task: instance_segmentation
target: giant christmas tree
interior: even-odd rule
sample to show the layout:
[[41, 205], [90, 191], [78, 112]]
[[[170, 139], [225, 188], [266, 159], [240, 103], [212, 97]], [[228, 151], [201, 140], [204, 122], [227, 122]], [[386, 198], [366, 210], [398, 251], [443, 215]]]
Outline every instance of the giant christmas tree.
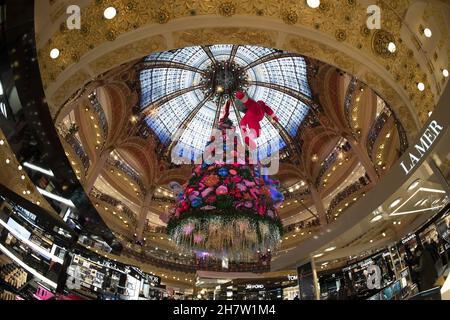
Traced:
[[225, 112], [218, 125], [219, 134], [213, 136], [206, 147], [207, 153], [211, 155], [201, 164], [196, 165], [188, 182], [183, 186], [183, 190], [178, 194], [176, 207], [172, 211], [168, 224], [168, 232], [171, 238], [180, 246], [186, 249], [193, 250], [205, 251], [220, 258], [225, 257], [231, 260], [254, 260], [257, 250], [262, 252], [275, 246], [280, 242], [282, 231], [282, 226], [277, 210], [283, 199], [281, 193], [277, 190], [278, 182], [260, 174], [260, 168], [251, 161], [251, 154], [241, 152], [244, 148], [235, 134], [235, 128], [228, 116], [230, 101], [225, 105]]

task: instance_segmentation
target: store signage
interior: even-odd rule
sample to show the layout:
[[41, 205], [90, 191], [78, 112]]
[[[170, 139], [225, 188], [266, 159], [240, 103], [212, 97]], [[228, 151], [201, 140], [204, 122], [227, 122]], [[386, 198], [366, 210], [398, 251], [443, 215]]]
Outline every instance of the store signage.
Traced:
[[21, 226], [21, 225], [11, 218], [8, 219], [7, 225], [19, 235], [23, 237], [26, 241], [27, 240], [30, 238], [31, 234], [25, 227]]
[[402, 243], [403, 244], [404, 244], [410, 241], [411, 240], [415, 239], [416, 238], [415, 234], [413, 234], [405, 238], [401, 241]]
[[156, 284], [159, 284], [160, 282], [160, 278], [156, 276], [152, 275], [148, 275], [147, 273], [147, 278], [149, 282]]
[[414, 147], [414, 151], [409, 152], [408, 159], [401, 162], [400, 164], [406, 175], [408, 175], [416, 166], [428, 151], [442, 131], [443, 127], [439, 125], [437, 121], [433, 120], [429, 125], [421, 137], [419, 141]]
[[36, 221], [36, 215], [35, 215], [27, 210], [20, 206], [14, 206], [14, 210], [20, 215], [25, 218], [25, 219], [30, 220], [34, 222]]
[[287, 277], [289, 281], [293, 281], [298, 280], [298, 275], [288, 275]]
[[264, 285], [262, 284], [247, 284], [245, 288], [245, 289], [249, 290], [260, 289], [264, 289]]

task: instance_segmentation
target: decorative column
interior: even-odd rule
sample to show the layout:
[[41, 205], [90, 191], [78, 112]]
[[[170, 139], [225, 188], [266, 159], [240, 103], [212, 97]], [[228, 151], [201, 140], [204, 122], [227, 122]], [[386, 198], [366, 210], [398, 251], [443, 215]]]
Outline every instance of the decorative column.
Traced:
[[313, 183], [309, 181], [308, 185], [314, 204], [316, 208], [317, 214], [319, 218], [320, 224], [323, 226], [327, 224], [327, 217], [325, 208], [323, 202], [317, 189]]
[[137, 240], [142, 242], [148, 213], [153, 196], [154, 189], [153, 187], [148, 189], [144, 199], [138, 216], [137, 229]]
[[377, 173], [372, 162], [367, 153], [358, 142], [351, 138], [347, 138], [347, 140], [350, 144], [353, 151], [358, 158], [365, 169], [367, 174], [369, 177], [372, 183], [374, 183], [378, 182], [379, 178]]
[[99, 156], [90, 168], [89, 171], [84, 187], [87, 194], [89, 194], [91, 191], [96, 181], [105, 165], [111, 151], [111, 150], [112, 149], [108, 148], [104, 150], [103, 149]]
[[311, 266], [313, 279], [314, 285], [315, 290], [314, 291], [316, 300], [320, 300], [320, 285], [319, 280], [317, 275], [317, 271], [314, 257], [311, 257]]

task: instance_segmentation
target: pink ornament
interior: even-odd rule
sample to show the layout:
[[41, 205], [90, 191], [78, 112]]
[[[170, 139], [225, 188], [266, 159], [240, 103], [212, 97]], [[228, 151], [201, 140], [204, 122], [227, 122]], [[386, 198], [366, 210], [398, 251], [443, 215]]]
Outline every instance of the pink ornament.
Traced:
[[255, 183], [247, 180], [243, 180], [244, 184], [248, 187], [252, 187], [255, 186]]
[[213, 210], [217, 208], [214, 206], [208, 205], [203, 207], [202, 206], [201, 210], [207, 211], [209, 210]]
[[233, 169], [230, 169], [229, 172], [231, 175], [236, 175], [237, 173], [237, 171]]
[[189, 200], [192, 201], [197, 198], [198, 198], [199, 194], [199, 192], [197, 191], [192, 192], [189, 196]]
[[215, 195], [211, 195], [206, 198], [206, 203], [211, 204], [215, 203], [217, 199]]
[[228, 193], [228, 188], [226, 186], [223, 185], [219, 186], [216, 190], [216, 194], [219, 195], [224, 195]]
[[258, 206], [258, 213], [260, 216], [264, 216], [265, 214], [265, 207], [263, 206]]
[[253, 202], [251, 201], [246, 201], [244, 205], [245, 205], [246, 208], [252, 208], [253, 206]]
[[192, 224], [188, 224], [184, 226], [183, 227], [183, 231], [184, 235], [188, 235], [191, 234], [194, 229], [194, 226]]
[[203, 236], [201, 235], [196, 234], [195, 236], [194, 234], [194, 243], [199, 243], [203, 241]]
[[206, 198], [214, 189], [215, 188], [210, 187], [208, 188], [203, 191], [202, 192], [201, 194], [202, 198]]
[[235, 176], [232, 177], [232, 179], [234, 183], [238, 183], [242, 181], [240, 180], [242, 180], [240, 176], [235, 175]]

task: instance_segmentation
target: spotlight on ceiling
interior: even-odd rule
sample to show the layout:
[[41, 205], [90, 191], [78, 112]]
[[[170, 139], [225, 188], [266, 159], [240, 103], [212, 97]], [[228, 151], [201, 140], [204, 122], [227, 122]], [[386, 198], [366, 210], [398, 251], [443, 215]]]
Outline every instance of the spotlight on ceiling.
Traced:
[[378, 215], [374, 217], [371, 219], [371, 222], [376, 222], [382, 219], [382, 215]]
[[401, 202], [402, 198], [398, 198], [392, 202], [389, 206], [389, 208], [393, 208], [395, 207]]
[[116, 15], [117, 14], [117, 10], [113, 7], [109, 7], [104, 10], [104, 17], [109, 20], [113, 19]]
[[420, 183], [420, 179], [418, 179], [416, 180], [410, 184], [410, 185], [407, 190], [410, 191], [414, 190]]
[[396, 49], [396, 44], [393, 42], [389, 42], [388, 47], [389, 52], [393, 53], [395, 52], [397, 48]]
[[425, 84], [421, 82], [420, 81], [417, 85], [418, 90], [420, 91], [424, 91], [425, 89]]
[[59, 57], [60, 53], [59, 49], [55, 48], [53, 48], [50, 52], [50, 57], [53, 59], [57, 59]]
[[432, 33], [431, 29], [427, 28], [425, 28], [423, 32], [425, 36], [425, 37], [429, 38], [432, 37]]
[[336, 248], [337, 247], [334, 246], [330, 247], [324, 250], [326, 252], [330, 252], [336, 249]]
[[449, 77], [449, 70], [448, 69], [444, 69], [443, 68], [442, 73], [445, 78]]
[[308, 6], [311, 8], [318, 8], [320, 5], [320, 0], [308, 0], [306, 1]]

